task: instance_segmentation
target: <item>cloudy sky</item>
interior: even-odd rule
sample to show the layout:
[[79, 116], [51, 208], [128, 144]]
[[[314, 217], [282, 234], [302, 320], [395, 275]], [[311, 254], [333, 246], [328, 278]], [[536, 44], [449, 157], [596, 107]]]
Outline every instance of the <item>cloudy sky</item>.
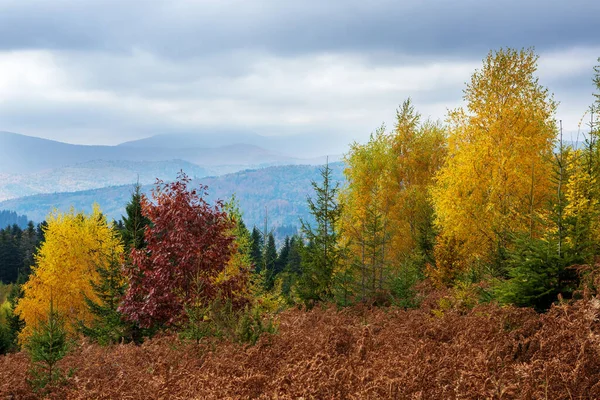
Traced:
[[501, 0], [424, 0], [402, 1], [380, 0], [194, 0], [0, 0], [0, 129], [74, 143], [109, 144], [165, 133], [188, 133], [219, 126], [265, 134], [323, 133], [345, 144], [353, 140], [362, 140], [382, 122], [392, 125], [397, 105], [410, 95], [423, 115], [443, 119], [447, 109], [460, 105], [463, 86], [491, 48], [534, 46], [540, 56], [539, 81], [550, 89], [561, 103], [558, 116], [568, 131], [576, 131], [578, 120], [592, 101], [592, 69], [600, 55], [600, 37], [597, 26], [600, 0]]

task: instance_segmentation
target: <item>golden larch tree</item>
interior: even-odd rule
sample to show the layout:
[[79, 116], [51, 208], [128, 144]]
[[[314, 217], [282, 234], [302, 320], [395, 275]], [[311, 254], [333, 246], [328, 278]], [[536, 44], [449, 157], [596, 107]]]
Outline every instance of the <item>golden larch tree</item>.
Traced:
[[89, 281], [98, 279], [96, 270], [100, 267], [106, 268], [112, 256], [122, 257], [123, 246], [115, 231], [108, 224], [97, 205], [94, 205], [92, 214], [76, 213], [72, 208], [68, 213], [54, 212], [48, 216], [44, 242], [39, 249], [35, 257], [36, 264], [29, 279], [23, 286], [24, 296], [16, 305], [15, 311], [25, 322], [25, 327], [20, 335], [20, 341], [26, 341], [35, 326], [46, 317], [51, 299], [54, 307], [65, 319], [68, 332], [74, 334], [79, 322], [90, 323], [93, 317], [84, 300], [86, 296], [93, 300], [98, 300]]

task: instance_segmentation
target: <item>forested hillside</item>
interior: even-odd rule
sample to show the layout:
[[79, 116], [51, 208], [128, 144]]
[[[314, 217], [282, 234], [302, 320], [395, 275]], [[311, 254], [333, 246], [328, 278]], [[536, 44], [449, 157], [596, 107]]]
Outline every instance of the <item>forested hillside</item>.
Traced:
[[[596, 98], [582, 118], [583, 145], [573, 146], [564, 141], [555, 98], [538, 78], [538, 55], [531, 49], [490, 51], [465, 85], [462, 106], [448, 111], [445, 122], [424, 118], [409, 97], [400, 104], [393, 127], [379, 126], [365, 143], [352, 143], [343, 161], [316, 167], [292, 166], [271, 168], [197, 180], [180, 171], [176, 179], [146, 187], [115, 187], [105, 190], [23, 199], [29, 218], [57, 203], [62, 208], [51, 212], [37, 231], [31, 223], [24, 232], [15, 226], [0, 232], [1, 245], [20, 255], [1, 265], [0, 279], [11, 284], [0, 319], [0, 375], [0, 395], [9, 398], [342, 398], [474, 398], [600, 398], [600, 362], [598, 357], [600, 300], [600, 65], [590, 72]], [[300, 227], [278, 242], [270, 228], [292, 224]], [[263, 224], [265, 206], [269, 214], [267, 227]]]
[[[221, 199], [227, 201], [234, 193], [244, 213], [244, 220], [248, 226], [264, 226], [265, 206], [268, 211], [268, 224], [274, 229], [288, 226], [299, 227], [299, 218], [309, 218], [305, 197], [311, 193], [310, 182], [319, 178], [319, 166], [299, 165], [271, 167], [254, 170], [247, 170], [221, 176], [198, 179], [195, 183], [206, 184], [210, 189], [208, 198], [212, 200]], [[26, 214], [28, 218], [38, 223], [44, 220], [53, 208], [66, 211], [73, 206], [77, 210], [90, 212], [94, 202], [98, 203], [106, 216], [110, 219], [121, 219], [134, 185], [117, 186], [76, 192], [52, 193], [21, 198], [0, 202], [0, 209], [7, 209]], [[343, 163], [331, 163], [333, 180], [343, 183]], [[153, 185], [143, 185], [142, 192], [149, 193]], [[170, 170], [168, 174], [171, 180], [175, 178], [178, 171]], [[196, 171], [184, 169], [189, 176], [194, 177]], [[93, 168], [89, 173], [95, 173]]]

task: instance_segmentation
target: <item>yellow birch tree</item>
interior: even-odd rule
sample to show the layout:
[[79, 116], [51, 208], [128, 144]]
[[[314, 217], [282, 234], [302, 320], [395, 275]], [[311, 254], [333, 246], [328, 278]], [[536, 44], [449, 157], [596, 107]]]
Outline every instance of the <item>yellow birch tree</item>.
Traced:
[[[525, 233], [534, 236], [539, 234], [535, 216], [542, 208], [553, 190], [551, 182], [552, 154], [557, 131], [554, 117], [557, 105], [548, 90], [540, 85], [535, 75], [538, 57], [531, 49], [523, 50], [502, 49], [489, 53], [481, 69], [474, 73], [464, 92], [465, 107], [449, 112], [448, 160], [438, 173], [432, 195], [436, 217], [436, 224], [442, 236], [438, 242], [437, 254], [447, 253], [441, 247], [452, 242], [453, 250], [465, 261], [460, 265], [467, 266], [478, 261], [491, 262], [497, 254], [507, 248], [512, 233]], [[438, 262], [437, 268], [453, 268]], [[441, 275], [448, 276], [448, 270]]]

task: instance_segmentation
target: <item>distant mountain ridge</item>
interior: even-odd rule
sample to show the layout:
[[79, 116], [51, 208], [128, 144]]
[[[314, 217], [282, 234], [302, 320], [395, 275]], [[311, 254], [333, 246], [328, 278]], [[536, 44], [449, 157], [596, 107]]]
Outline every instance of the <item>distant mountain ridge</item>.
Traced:
[[[313, 194], [310, 181], [321, 182], [320, 166], [304, 165], [294, 165], [292, 166], [277, 166], [254, 170], [246, 170], [216, 177], [207, 177], [193, 180], [193, 185], [204, 184], [208, 186], [209, 202], [218, 199], [228, 200], [234, 193], [244, 214], [244, 220], [250, 227], [255, 225], [263, 227], [265, 215], [265, 206], [268, 213], [268, 225], [273, 228], [285, 226], [299, 226], [299, 218], [311, 220], [306, 203], [306, 197]], [[105, 214], [112, 219], [119, 219], [125, 213], [124, 209], [131, 196], [133, 185], [123, 185], [69, 193], [57, 193], [29, 196], [0, 202], [0, 210], [9, 210], [26, 215], [35, 222], [41, 222], [53, 208], [65, 211], [72, 206], [77, 210], [90, 212], [94, 202], [98, 203]], [[343, 172], [344, 164], [340, 162], [330, 163], [333, 183], [344, 184]], [[143, 185], [143, 192], [149, 193], [154, 185]]]
[[328, 155], [331, 159], [339, 160], [342, 153], [346, 151], [347, 141], [339, 135], [323, 132], [311, 132], [300, 134], [293, 134], [274, 136], [264, 136], [251, 131], [224, 129], [217, 129], [201, 131], [193, 133], [169, 134], [159, 134], [146, 138], [122, 143], [118, 147], [137, 148], [169, 148], [173, 149], [179, 146], [192, 147], [203, 147], [214, 148], [236, 144], [242, 144], [256, 146], [278, 154], [284, 154], [307, 160], [318, 158], [324, 159], [323, 157]]
[[[235, 142], [246, 139], [266, 138], [254, 135], [217, 132], [210, 135], [159, 136], [114, 146], [91, 146], [70, 144], [7, 132], [0, 132], [0, 201], [36, 194], [79, 191], [138, 182], [142, 184], [152, 183], [157, 177], [164, 180], [173, 179], [179, 169], [188, 171], [189, 175], [198, 177], [215, 176], [247, 169], [254, 169], [277, 165], [320, 164], [325, 162], [326, 156], [308, 159], [289, 156], [251, 144]], [[338, 158], [332, 157], [332, 162]]]
[[95, 160], [116, 161], [165, 161], [179, 159], [201, 166], [236, 165], [246, 166], [250, 165], [295, 164], [302, 162], [297, 158], [275, 153], [251, 144], [230, 144], [216, 148], [206, 147], [191, 147], [183, 143], [178, 147], [144, 147], [80, 145], [75, 145], [7, 132], [0, 132], [0, 173], [7, 173], [11, 174], [36, 172], [83, 163]]

